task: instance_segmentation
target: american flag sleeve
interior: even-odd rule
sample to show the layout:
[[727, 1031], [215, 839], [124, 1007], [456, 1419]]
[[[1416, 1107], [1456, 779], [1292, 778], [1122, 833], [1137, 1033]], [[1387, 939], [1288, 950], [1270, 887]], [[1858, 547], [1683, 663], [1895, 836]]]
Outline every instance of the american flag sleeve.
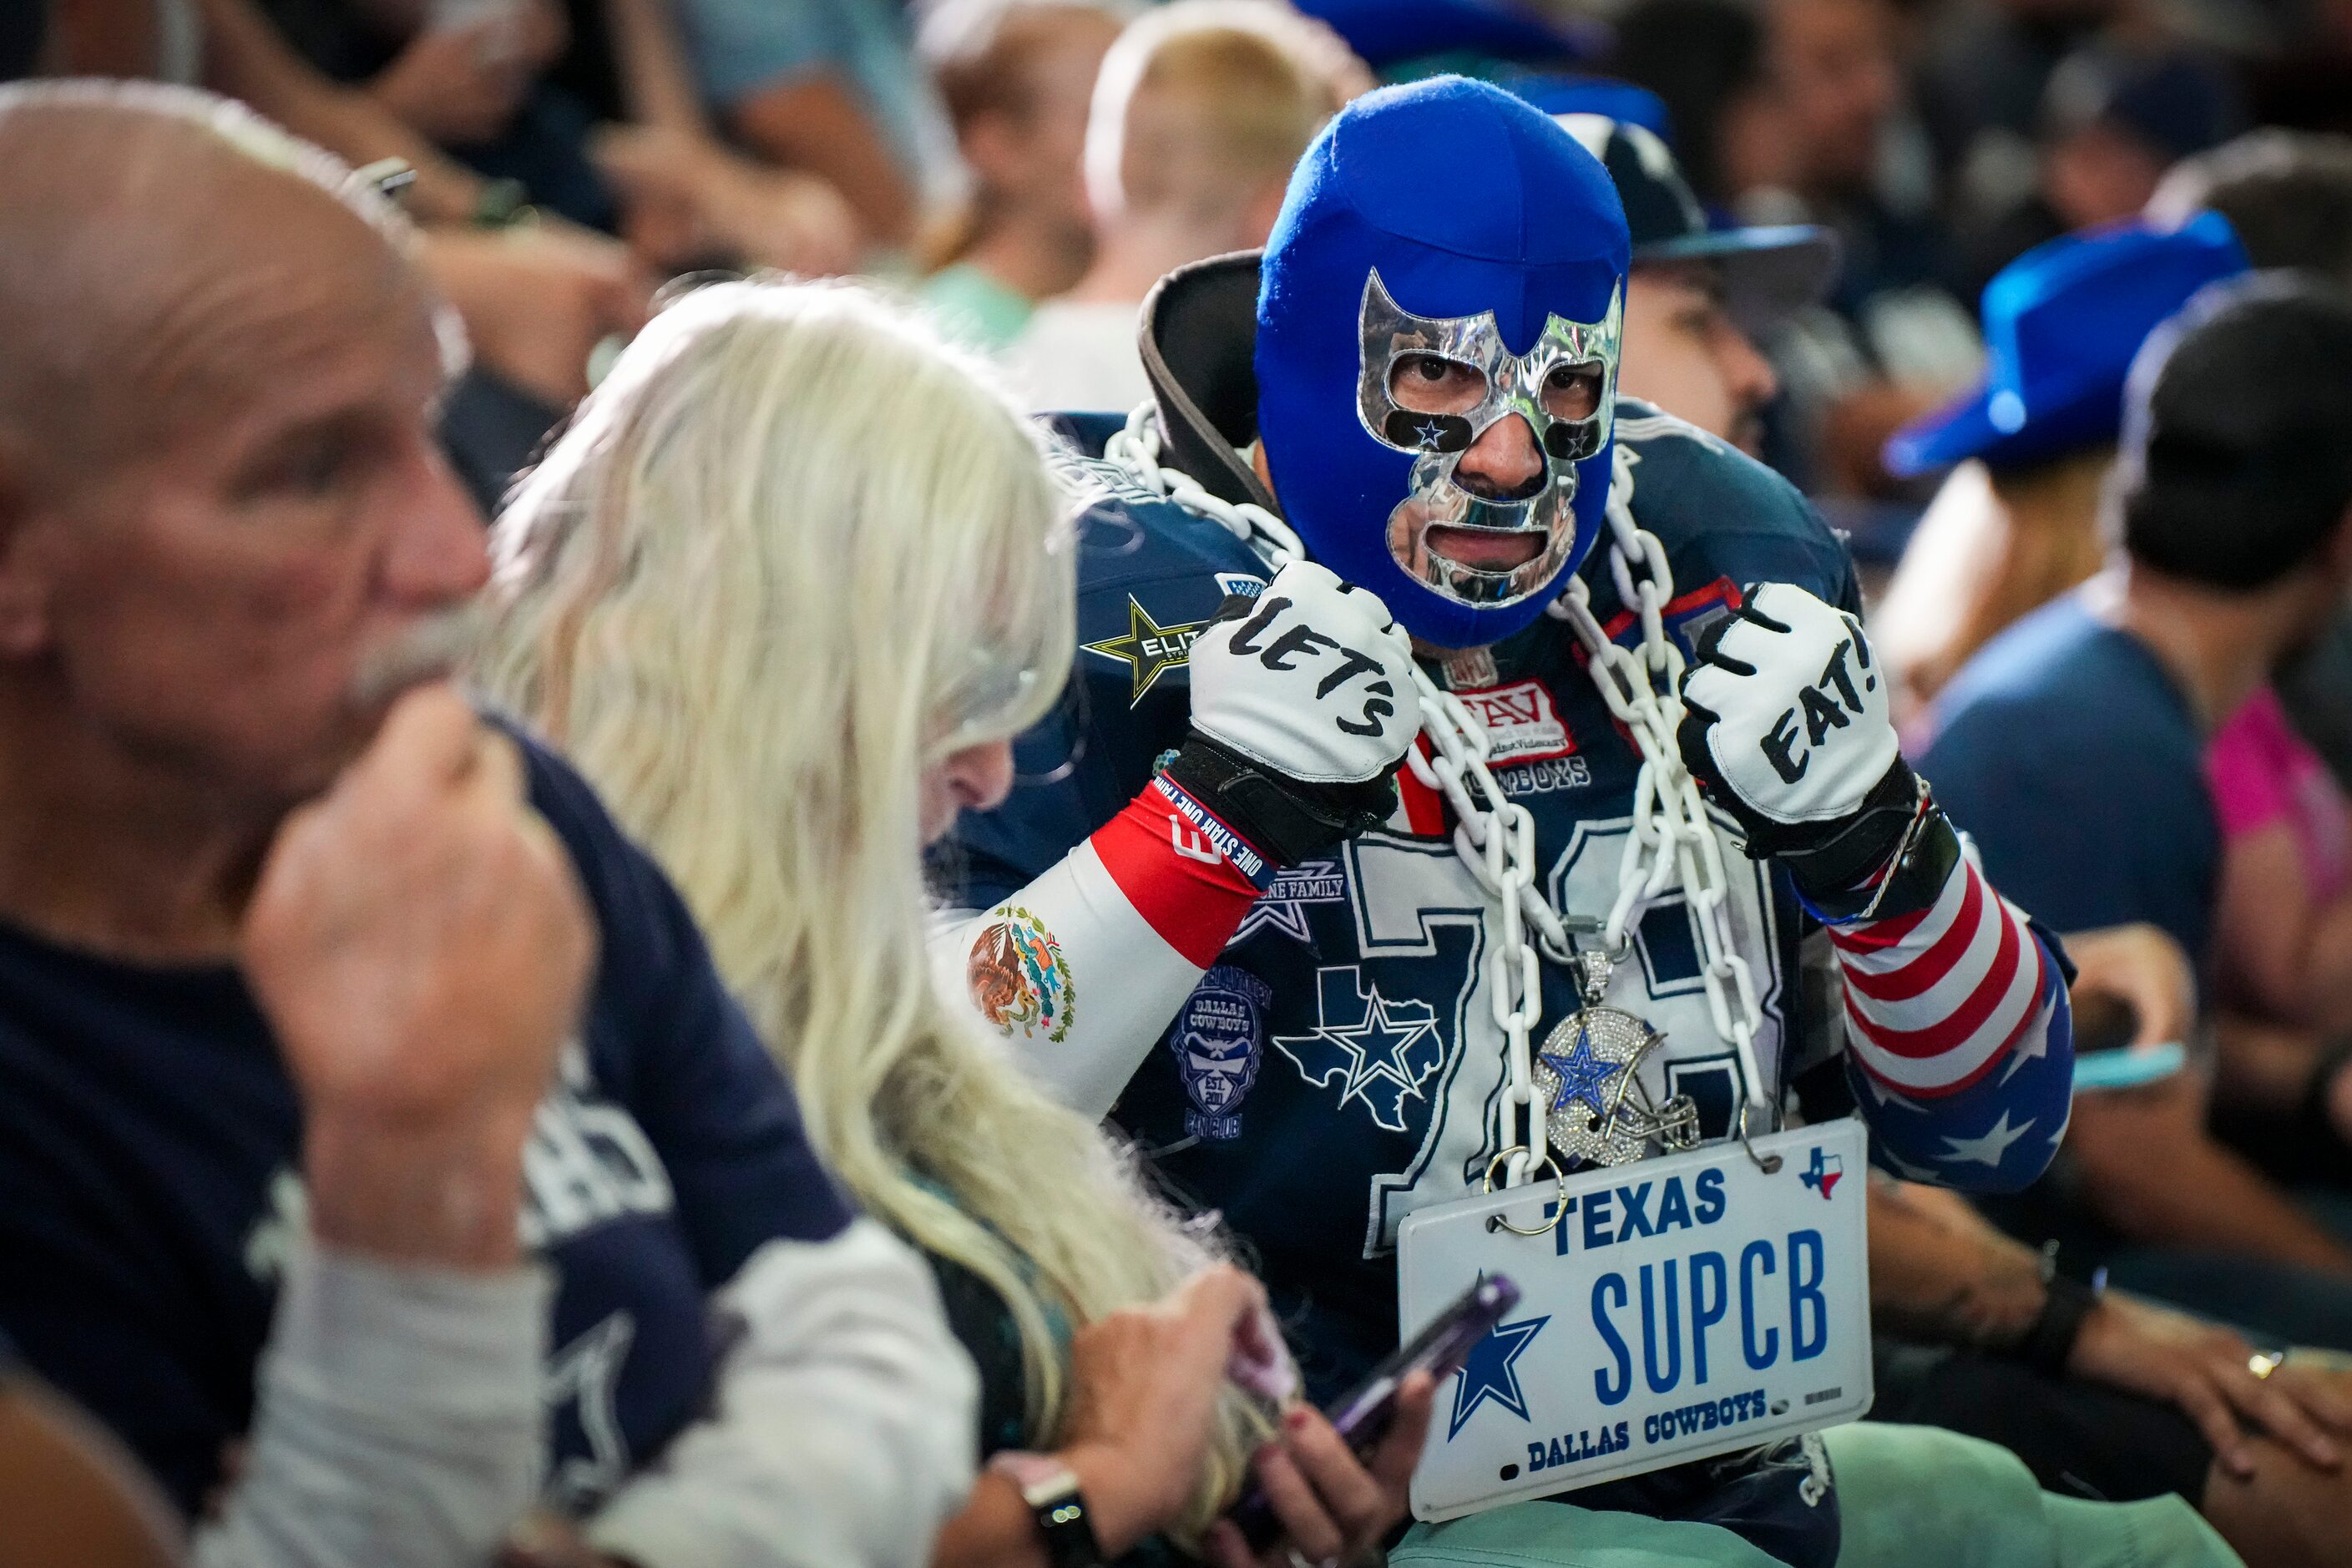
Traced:
[[1830, 928], [1843, 982], [1850, 1077], [1873, 1132], [1874, 1160], [1902, 1177], [1966, 1190], [2010, 1193], [2031, 1184], [2051, 1161], [2068, 1121], [2072, 1081], [2071, 1017], [2062, 961], [2022, 913], [2000, 897], [1968, 855], [1959, 855], [1932, 904], [1913, 913]]

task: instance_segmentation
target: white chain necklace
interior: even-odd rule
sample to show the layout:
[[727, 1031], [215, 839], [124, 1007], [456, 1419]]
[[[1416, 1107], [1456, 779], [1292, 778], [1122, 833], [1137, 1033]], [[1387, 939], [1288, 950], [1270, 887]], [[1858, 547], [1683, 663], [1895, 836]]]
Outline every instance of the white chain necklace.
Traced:
[[[1727, 906], [1729, 885], [1721, 836], [1679, 753], [1681, 649], [1665, 632], [1662, 613], [1675, 592], [1664, 547], [1632, 517], [1633, 459], [1620, 443], [1606, 507], [1612, 574], [1622, 601], [1639, 615], [1643, 637], [1636, 653], [1612, 642], [1591, 609], [1588, 584], [1573, 573], [1546, 614], [1567, 622], [1588, 653], [1588, 669], [1609, 709], [1633, 740], [1640, 763], [1614, 903], [1605, 920], [1559, 915], [1540, 886], [1532, 814], [1507, 797], [1487, 765], [1492, 744], [1482, 721], [1414, 665], [1423, 728], [1433, 755], [1409, 749], [1405, 762], [1420, 783], [1441, 793], [1456, 816], [1453, 843], [1459, 858], [1499, 909], [1501, 931], [1488, 959], [1492, 1016], [1506, 1037], [1508, 1082], [1497, 1102], [1496, 1139], [1509, 1185], [1520, 1184], [1550, 1161], [1545, 1116], [1535, 1084], [1532, 1039], [1541, 1017], [1539, 954], [1573, 968], [1572, 930], [1599, 935], [1608, 954], [1622, 955], [1645, 909], [1679, 887], [1698, 921], [1706, 994], [1715, 1031], [1735, 1047], [1748, 1091], [1735, 1130], [1747, 1142], [1751, 1110], [1760, 1110], [1769, 1131], [1773, 1113], [1754, 1050], [1762, 1018], [1749, 967], [1734, 947]], [[1106, 444], [1104, 458], [1140, 487], [1225, 527], [1275, 569], [1305, 554], [1296, 533], [1265, 508], [1214, 497], [1188, 474], [1159, 465], [1161, 439], [1153, 405], [1145, 403]]]

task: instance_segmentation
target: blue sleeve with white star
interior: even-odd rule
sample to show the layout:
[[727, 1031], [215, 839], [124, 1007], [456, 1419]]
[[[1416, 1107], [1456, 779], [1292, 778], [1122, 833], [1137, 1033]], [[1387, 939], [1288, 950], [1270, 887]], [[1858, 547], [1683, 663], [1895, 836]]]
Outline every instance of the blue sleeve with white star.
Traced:
[[2062, 956], [2039, 931], [2032, 937], [2044, 960], [2032, 1021], [1994, 1069], [1962, 1089], [1931, 1098], [1895, 1090], [1849, 1052], [1845, 1068], [1870, 1130], [1873, 1163], [1905, 1179], [1965, 1191], [1991, 1194], [2020, 1192], [2038, 1178], [2053, 1158], [2067, 1124], [2071, 1108], [2073, 1064], [2071, 1016]]

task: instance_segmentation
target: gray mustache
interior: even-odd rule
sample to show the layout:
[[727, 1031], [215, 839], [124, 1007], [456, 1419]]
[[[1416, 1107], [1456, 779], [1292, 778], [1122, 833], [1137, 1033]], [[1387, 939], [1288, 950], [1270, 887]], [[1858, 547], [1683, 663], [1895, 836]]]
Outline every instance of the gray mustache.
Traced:
[[481, 645], [487, 631], [488, 616], [478, 605], [470, 604], [429, 616], [389, 644], [364, 656], [352, 681], [352, 696], [356, 705], [367, 708], [376, 707], [412, 687], [447, 678], [463, 668]]

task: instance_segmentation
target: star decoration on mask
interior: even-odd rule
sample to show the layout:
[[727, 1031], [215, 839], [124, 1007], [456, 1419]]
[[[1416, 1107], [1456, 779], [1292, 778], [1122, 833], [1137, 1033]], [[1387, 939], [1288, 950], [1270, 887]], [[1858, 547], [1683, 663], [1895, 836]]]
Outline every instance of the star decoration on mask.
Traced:
[[1413, 427], [1423, 450], [1437, 450], [1444, 437], [1446, 427], [1433, 418]]
[[1571, 1100], [1580, 1100], [1596, 1117], [1605, 1118], [1611, 1110], [1601, 1093], [1622, 1069], [1624, 1064], [1604, 1060], [1594, 1052], [1589, 1031], [1579, 1027], [1573, 1050], [1564, 1056], [1550, 1052], [1539, 1052], [1539, 1059], [1558, 1076], [1559, 1085], [1548, 1109], [1555, 1111], [1565, 1108]]
[[1461, 1369], [1455, 1390], [1447, 1437], [1450, 1443], [1481, 1405], [1490, 1401], [1527, 1422], [1531, 1419], [1514, 1364], [1549, 1320], [1548, 1315], [1496, 1326], [1472, 1348]]
[[1085, 651], [1129, 664], [1131, 679], [1130, 707], [1136, 706], [1167, 670], [1186, 667], [1192, 640], [1211, 623], [1205, 620], [1163, 626], [1130, 595], [1128, 601], [1129, 628], [1125, 635], [1082, 645]]

